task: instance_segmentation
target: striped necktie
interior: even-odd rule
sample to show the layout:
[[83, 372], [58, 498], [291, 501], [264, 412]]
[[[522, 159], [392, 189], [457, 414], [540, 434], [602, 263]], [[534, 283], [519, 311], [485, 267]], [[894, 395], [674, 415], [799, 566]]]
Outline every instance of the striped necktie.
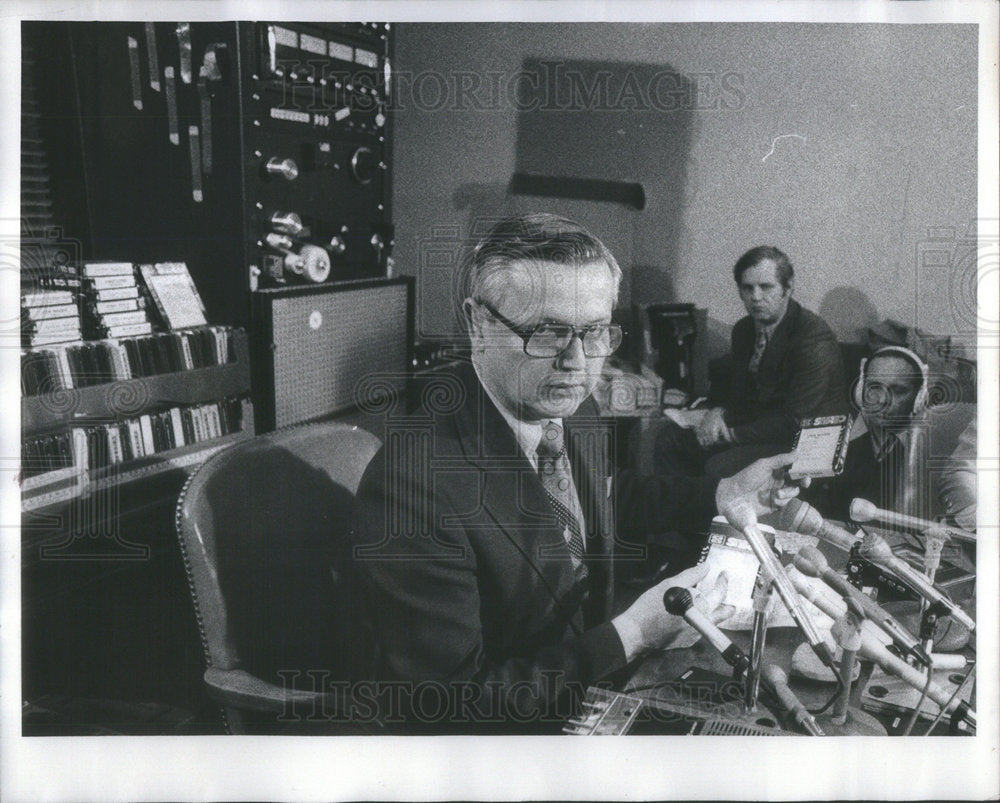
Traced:
[[767, 331], [763, 328], [759, 328], [757, 331], [754, 351], [749, 362], [749, 371], [756, 376], [762, 357], [767, 347], [768, 339]]
[[574, 566], [582, 565], [584, 547], [582, 521], [582, 511], [571, 474], [569, 462], [564, 441], [562, 428], [554, 422], [550, 422], [544, 428], [543, 435], [536, 450], [539, 474], [543, 487], [561, 525], [564, 529], [563, 534], [574, 561]]

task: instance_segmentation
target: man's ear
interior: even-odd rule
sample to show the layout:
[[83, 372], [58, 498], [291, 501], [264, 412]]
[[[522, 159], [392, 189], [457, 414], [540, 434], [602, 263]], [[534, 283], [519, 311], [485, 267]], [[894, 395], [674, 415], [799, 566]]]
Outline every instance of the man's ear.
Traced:
[[795, 280], [794, 276], [788, 280], [788, 285], [785, 289], [784, 295], [789, 296], [789, 298], [792, 294], [794, 289]]

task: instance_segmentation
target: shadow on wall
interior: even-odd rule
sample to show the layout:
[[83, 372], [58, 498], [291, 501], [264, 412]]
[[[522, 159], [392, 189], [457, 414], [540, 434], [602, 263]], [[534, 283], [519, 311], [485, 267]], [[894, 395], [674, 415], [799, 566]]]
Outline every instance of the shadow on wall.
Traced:
[[868, 328], [877, 324], [879, 319], [878, 312], [874, 302], [864, 293], [855, 287], [839, 286], [833, 288], [825, 294], [816, 313], [824, 319], [831, 328], [839, 342], [860, 343], [865, 342]]
[[[623, 275], [619, 308], [629, 310], [633, 302], [675, 302], [672, 276], [677, 267], [678, 244], [692, 125], [692, 81], [667, 65], [530, 58], [524, 60], [518, 88], [515, 170], [508, 184], [467, 184], [458, 188], [453, 197], [456, 210], [466, 213], [465, 233], [471, 240], [499, 218], [515, 212], [548, 211], [574, 219], [603, 240], [621, 264]], [[641, 292], [633, 294], [635, 273], [639, 272]]]

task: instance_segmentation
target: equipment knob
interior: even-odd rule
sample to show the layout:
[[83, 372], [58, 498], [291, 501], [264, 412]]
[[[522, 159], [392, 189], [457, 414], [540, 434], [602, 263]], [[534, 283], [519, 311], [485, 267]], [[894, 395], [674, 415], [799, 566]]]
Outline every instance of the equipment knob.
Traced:
[[385, 247], [384, 241], [381, 235], [377, 232], [372, 235], [370, 242], [376, 253], [377, 264], [381, 265], [382, 261], [382, 254]]
[[302, 273], [303, 277], [313, 282], [318, 283], [324, 282], [330, 276], [331, 266], [329, 255], [324, 248], [310, 244], [302, 246], [299, 255], [304, 263]]
[[331, 252], [338, 256], [343, 255], [347, 248], [344, 238], [339, 235], [334, 235], [329, 242], [329, 248]]
[[273, 249], [284, 252], [289, 251], [293, 248], [294, 244], [293, 240], [285, 234], [270, 232], [265, 236], [265, 243]]
[[279, 159], [278, 157], [271, 157], [266, 163], [265, 168], [268, 174], [274, 176], [281, 176], [290, 181], [295, 179], [298, 175], [299, 171], [296, 162], [290, 158]]
[[284, 269], [296, 275], [302, 276], [306, 264], [303, 258], [293, 252], [290, 252], [285, 255], [283, 262]]
[[271, 226], [278, 232], [292, 236], [297, 236], [301, 234], [303, 230], [303, 225], [298, 214], [291, 212], [286, 213], [278, 212], [273, 212], [270, 218]]

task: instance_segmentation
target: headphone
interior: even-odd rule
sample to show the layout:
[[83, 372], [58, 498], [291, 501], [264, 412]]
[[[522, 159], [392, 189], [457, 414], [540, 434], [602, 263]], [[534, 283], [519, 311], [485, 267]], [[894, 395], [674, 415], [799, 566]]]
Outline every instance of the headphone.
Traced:
[[853, 389], [852, 400], [859, 410], [863, 410], [863, 398], [865, 379], [865, 368], [870, 360], [880, 356], [893, 355], [901, 356], [918, 367], [921, 377], [921, 384], [914, 399], [911, 417], [920, 416], [928, 408], [928, 366], [912, 351], [902, 346], [886, 346], [875, 351], [870, 358], [863, 358], [860, 363], [859, 377]]

